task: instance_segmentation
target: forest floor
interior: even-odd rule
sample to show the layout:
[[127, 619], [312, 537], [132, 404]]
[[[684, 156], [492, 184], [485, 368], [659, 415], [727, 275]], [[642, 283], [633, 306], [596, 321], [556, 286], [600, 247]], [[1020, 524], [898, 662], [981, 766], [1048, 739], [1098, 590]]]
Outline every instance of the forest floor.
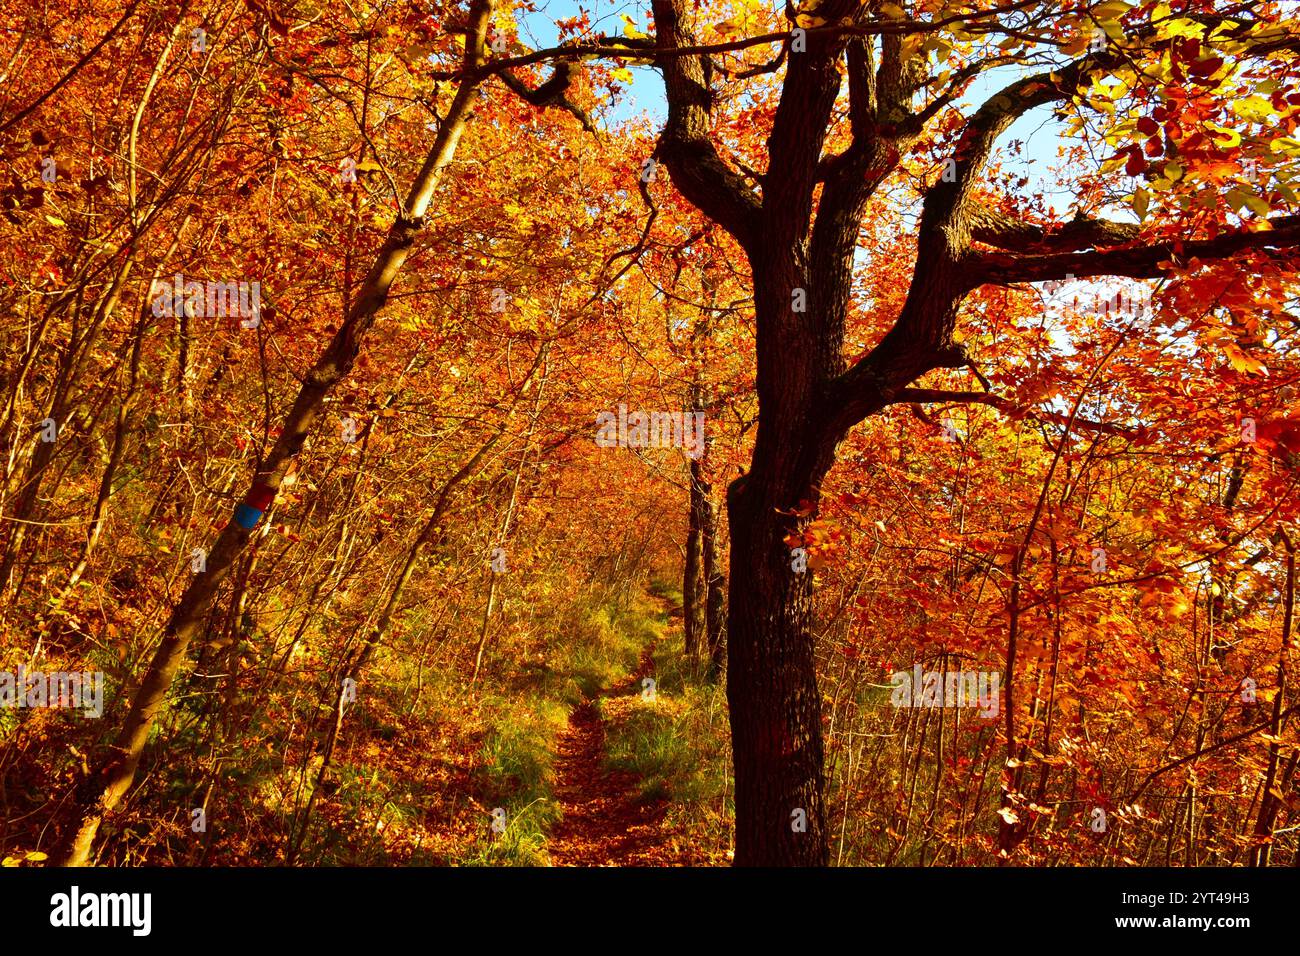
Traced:
[[707, 855], [691, 849], [690, 842], [670, 821], [670, 800], [663, 794], [647, 797], [639, 773], [607, 768], [607, 734], [610, 720], [626, 719], [633, 708], [645, 705], [642, 696], [642, 680], [655, 674], [654, 654], [659, 641], [680, 640], [681, 609], [671, 601], [658, 597], [666, 622], [664, 631], [642, 648], [637, 672], [581, 702], [570, 714], [568, 727], [558, 740], [556, 800], [563, 814], [550, 830], [546, 851], [552, 866], [652, 866], [697, 865], [709, 862]]
[[[555, 797], [564, 814], [551, 830], [547, 851], [553, 866], [615, 866], [663, 864], [661, 828], [668, 808], [665, 799], [648, 802], [639, 799], [637, 774], [627, 771], [613, 771], [604, 767], [606, 729], [597, 700], [587, 698], [571, 712], [568, 728], [558, 741], [557, 782]], [[642, 651], [638, 672], [598, 696], [607, 699], [637, 691], [642, 678], [652, 674], [654, 642]]]

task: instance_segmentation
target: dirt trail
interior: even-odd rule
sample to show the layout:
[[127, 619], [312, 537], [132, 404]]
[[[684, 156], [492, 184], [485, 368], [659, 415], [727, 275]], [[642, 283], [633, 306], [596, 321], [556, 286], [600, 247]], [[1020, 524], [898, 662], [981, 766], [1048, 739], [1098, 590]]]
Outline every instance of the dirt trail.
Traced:
[[[635, 773], [607, 771], [602, 765], [605, 749], [605, 728], [595, 700], [587, 699], [572, 711], [568, 727], [559, 740], [556, 798], [563, 810], [563, 818], [553, 826], [547, 848], [554, 866], [650, 866], [672, 864], [662, 828], [667, 802], [641, 803], [636, 788], [638, 779]], [[637, 673], [599, 695], [602, 699], [626, 693], [640, 686], [641, 678], [653, 672], [653, 643], [643, 650]]]

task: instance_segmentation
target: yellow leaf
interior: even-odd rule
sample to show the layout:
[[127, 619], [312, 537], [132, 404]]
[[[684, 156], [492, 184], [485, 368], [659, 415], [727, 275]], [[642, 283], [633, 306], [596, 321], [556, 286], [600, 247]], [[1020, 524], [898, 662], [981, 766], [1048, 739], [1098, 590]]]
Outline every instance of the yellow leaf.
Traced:
[[1217, 134], [1214, 138], [1217, 145], [1225, 149], [1233, 148], [1241, 144], [1242, 139], [1241, 134], [1233, 130], [1210, 123], [1205, 125]]
[[634, 20], [626, 14], [622, 14], [621, 17], [624, 23], [622, 34], [628, 38], [637, 39], [647, 38], [647, 34], [641, 31]]
[[47, 215], [45, 217], [46, 221], [52, 225], [59, 227], [67, 226], [64, 220], [53, 216]]
[[1094, 7], [1092, 12], [1094, 17], [1100, 22], [1115, 21], [1128, 12], [1134, 5], [1124, 0], [1109, 0]]
[[1254, 212], [1261, 217], [1266, 217], [1271, 213], [1272, 209], [1268, 202], [1256, 195], [1250, 194], [1246, 194], [1244, 200], [1246, 205]]
[[1236, 114], [1249, 121], [1263, 122], [1275, 112], [1272, 105], [1271, 101], [1261, 96], [1251, 96], [1234, 101], [1230, 107]]
[[1179, 18], [1162, 24], [1162, 32], [1164, 36], [1176, 36], [1198, 38], [1203, 36], [1206, 29], [1204, 25], [1192, 20], [1184, 18]]
[[1225, 345], [1224, 350], [1225, 355], [1234, 369], [1239, 372], [1249, 374], [1265, 371], [1264, 365], [1233, 345]]
[[1144, 221], [1147, 217], [1149, 209], [1150, 195], [1145, 188], [1139, 188], [1135, 193], [1133, 201], [1133, 208], [1140, 220]]

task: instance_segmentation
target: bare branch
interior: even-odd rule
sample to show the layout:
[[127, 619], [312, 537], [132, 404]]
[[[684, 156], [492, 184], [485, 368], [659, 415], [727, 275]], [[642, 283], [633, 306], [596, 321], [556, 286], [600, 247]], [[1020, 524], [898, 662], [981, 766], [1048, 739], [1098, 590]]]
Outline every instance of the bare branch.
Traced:
[[976, 253], [967, 263], [970, 289], [985, 284], [999, 285], [1100, 276], [1122, 276], [1140, 279], [1161, 277], [1170, 264], [1198, 260], [1219, 260], [1250, 250], [1275, 250], [1286, 261], [1300, 261], [1300, 216], [1286, 216], [1270, 221], [1272, 228], [1253, 231], [1237, 230], [1206, 239], [1162, 241], [1131, 248], [1025, 256], [1000, 253]]
[[574, 65], [566, 60], [555, 64], [552, 76], [535, 89], [531, 89], [509, 71], [502, 71], [499, 75], [504, 84], [527, 102], [538, 108], [558, 108], [563, 109], [575, 116], [587, 132], [595, 134], [596, 130], [588, 113], [570, 100], [566, 94], [572, 80]]
[[894, 396], [893, 403], [934, 404], [980, 404], [995, 408], [1013, 417], [1031, 417], [1037, 420], [1075, 427], [1106, 434], [1131, 436], [1135, 434], [1134, 430], [1110, 423], [1089, 420], [1054, 412], [1048, 412], [1025, 406], [1018, 406], [1003, 397], [985, 392], [955, 391], [936, 389], [904, 388]]
[[971, 236], [974, 240], [1013, 252], [1060, 252], [1119, 245], [1136, 240], [1141, 228], [1136, 223], [1122, 223], [1088, 217], [1079, 212], [1070, 222], [1057, 227], [1037, 225], [996, 209], [986, 203], [980, 203], [970, 211]]
[[932, 186], [926, 196], [922, 222], [922, 232], [933, 234], [959, 227], [954, 239], [958, 242], [969, 237], [969, 223], [965, 218], [970, 211], [973, 187], [990, 156], [997, 138], [1019, 118], [1034, 108], [1069, 97], [1095, 73], [1112, 68], [1122, 62], [1117, 52], [1108, 51], [1083, 57], [1058, 70], [1035, 74], [1012, 83], [984, 103], [968, 120], [954, 151], [955, 176], [942, 178]]

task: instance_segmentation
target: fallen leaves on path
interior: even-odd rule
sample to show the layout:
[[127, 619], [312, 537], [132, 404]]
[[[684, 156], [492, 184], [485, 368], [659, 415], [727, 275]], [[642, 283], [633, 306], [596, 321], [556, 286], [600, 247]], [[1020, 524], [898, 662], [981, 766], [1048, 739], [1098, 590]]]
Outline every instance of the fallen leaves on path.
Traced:
[[[687, 837], [668, 822], [668, 800], [646, 801], [640, 798], [636, 773], [607, 770], [602, 764], [605, 751], [605, 725], [596, 701], [588, 699], [575, 708], [557, 749], [558, 782], [555, 793], [564, 815], [551, 830], [548, 852], [553, 866], [678, 866], [709, 865], [709, 855], [692, 847]], [[641, 703], [635, 694], [642, 677], [653, 672], [652, 645], [643, 652], [639, 672], [600, 696], [608, 712], [619, 713]]]

